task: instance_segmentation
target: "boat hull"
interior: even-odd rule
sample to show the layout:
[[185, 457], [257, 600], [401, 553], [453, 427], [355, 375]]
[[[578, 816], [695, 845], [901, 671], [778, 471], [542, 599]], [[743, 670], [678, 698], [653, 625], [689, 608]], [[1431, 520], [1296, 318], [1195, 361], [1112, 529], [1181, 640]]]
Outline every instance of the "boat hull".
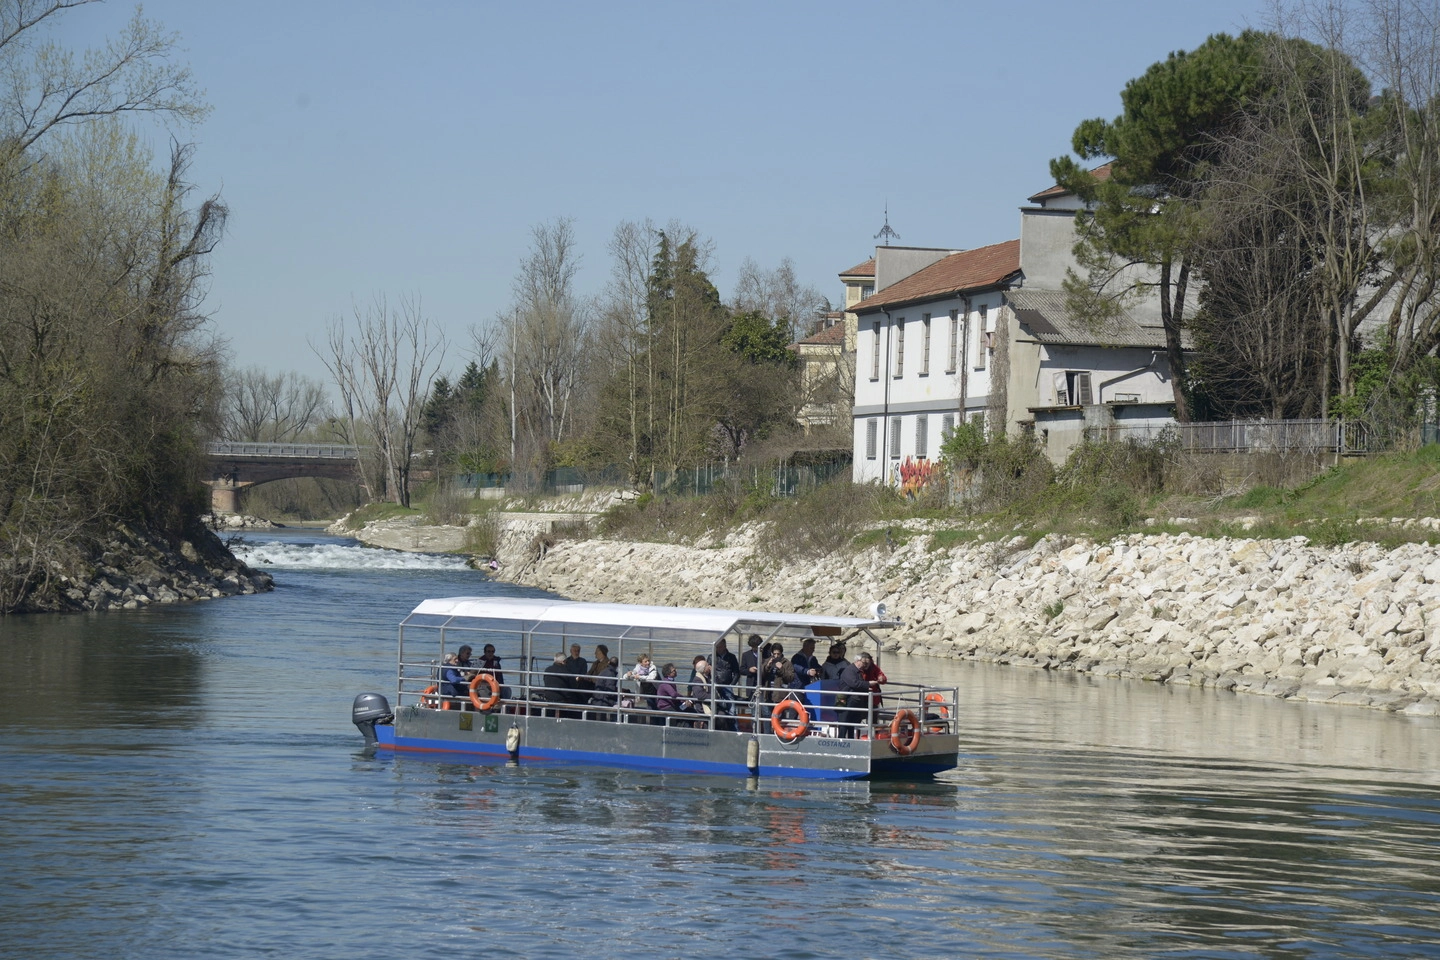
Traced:
[[[508, 758], [507, 739], [513, 726], [519, 730], [518, 759], [595, 763], [658, 770], [741, 776], [755, 775], [826, 779], [854, 779], [872, 776], [926, 776], [956, 767], [959, 737], [951, 733], [926, 733], [913, 753], [901, 757], [886, 739], [834, 739], [812, 735], [786, 745], [769, 730], [768, 723], [754, 733], [596, 720], [435, 710], [410, 705], [397, 711], [393, 725], [376, 726], [378, 747], [400, 751], [441, 752]], [[749, 767], [750, 742], [758, 743], [758, 772]]]

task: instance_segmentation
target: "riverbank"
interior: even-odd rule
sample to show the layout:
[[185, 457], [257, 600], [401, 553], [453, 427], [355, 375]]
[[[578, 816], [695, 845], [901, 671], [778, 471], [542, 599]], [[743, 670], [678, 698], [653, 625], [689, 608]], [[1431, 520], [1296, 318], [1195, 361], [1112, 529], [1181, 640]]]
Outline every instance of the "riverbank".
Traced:
[[[589, 539], [552, 539], [518, 526], [501, 536], [501, 577], [578, 599], [649, 604], [806, 611], [861, 616], [876, 601], [906, 625], [886, 636], [886, 650], [1222, 689], [1307, 701], [1354, 705], [1417, 715], [1440, 715], [1440, 549], [1417, 542], [1390, 549], [1364, 542], [1323, 548], [1302, 537], [1279, 540], [1198, 537], [1190, 534], [1131, 534], [1100, 543], [1059, 536], [955, 544], [955, 534], [934, 524], [905, 540], [785, 565], [757, 560], [755, 524], [727, 534], [724, 543], [699, 546]], [[417, 523], [384, 536], [368, 528], [350, 535], [402, 549], [428, 538]]]
[[152, 532], [120, 524], [83, 552], [76, 552], [57, 568], [47, 586], [29, 596], [16, 613], [98, 611], [113, 609], [135, 609], [153, 604], [167, 604], [252, 594], [273, 589], [273, 579], [266, 572], [254, 570], [233, 556], [215, 532], [199, 526], [177, 543]]

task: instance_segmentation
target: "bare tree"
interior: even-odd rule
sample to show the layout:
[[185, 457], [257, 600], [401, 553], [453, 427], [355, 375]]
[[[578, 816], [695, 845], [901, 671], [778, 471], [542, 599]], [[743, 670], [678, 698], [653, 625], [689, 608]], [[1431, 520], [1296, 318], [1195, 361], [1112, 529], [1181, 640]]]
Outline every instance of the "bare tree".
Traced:
[[409, 479], [424, 402], [444, 356], [445, 342], [442, 332], [423, 314], [420, 298], [405, 296], [393, 307], [384, 295], [376, 295], [364, 311], [357, 304], [352, 313], [354, 329], [351, 333], [342, 317], [334, 320], [328, 327], [327, 353], [315, 348], [338, 387], [349, 441], [357, 444], [367, 437], [376, 445], [380, 476], [362, 464], [361, 480], [371, 497], [387, 496], [406, 508], [410, 505]]
[[792, 340], [798, 340], [807, 335], [819, 316], [831, 309], [830, 301], [812, 287], [801, 285], [796, 276], [793, 261], [787, 257], [773, 270], [764, 270], [752, 259], [747, 257], [742, 263], [736, 282], [731, 310], [737, 313], [755, 312], [775, 320], [782, 320], [789, 325]]
[[156, 22], [145, 20], [139, 9], [119, 37], [108, 40], [103, 48], [86, 51], [78, 60], [73, 52], [43, 38], [43, 33], [68, 11], [97, 0], [0, 0], [0, 119], [4, 148], [11, 158], [25, 153], [54, 129], [103, 117], [131, 113], [147, 113], [185, 122], [199, 121], [207, 111], [188, 67], [174, 62], [178, 36], [164, 33]]
[[225, 439], [242, 442], [288, 442], [296, 439], [327, 417], [327, 400], [323, 384], [293, 372], [271, 374], [259, 367], [251, 367], [241, 371], [231, 371], [227, 381], [222, 418], [222, 434]]
[[512, 471], [523, 484], [525, 476], [542, 472], [548, 465], [551, 449], [568, 435], [572, 426], [572, 407], [589, 350], [591, 308], [574, 293], [574, 279], [580, 260], [575, 244], [573, 221], [563, 218], [539, 225], [532, 229], [532, 244], [513, 282], [514, 304], [501, 318], [505, 363], [511, 390], [512, 425]]

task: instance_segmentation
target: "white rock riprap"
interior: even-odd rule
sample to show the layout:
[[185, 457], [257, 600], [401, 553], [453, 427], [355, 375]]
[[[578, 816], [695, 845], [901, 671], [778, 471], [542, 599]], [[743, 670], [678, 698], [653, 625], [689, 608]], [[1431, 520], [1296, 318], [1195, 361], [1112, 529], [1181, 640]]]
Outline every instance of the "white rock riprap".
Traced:
[[881, 600], [906, 626], [886, 636], [888, 650], [1221, 688], [1281, 697], [1352, 704], [1425, 715], [1440, 714], [1440, 548], [1414, 543], [1390, 550], [1370, 543], [1320, 548], [1299, 537], [1281, 541], [1139, 534], [1099, 543], [1047, 537], [1030, 546], [1022, 539], [933, 550], [931, 536], [919, 535], [891, 551], [881, 548], [769, 569], [753, 557], [750, 529], [714, 549], [606, 540], [560, 541], [533, 562], [516, 563], [505, 575], [577, 599], [862, 615], [869, 604]]

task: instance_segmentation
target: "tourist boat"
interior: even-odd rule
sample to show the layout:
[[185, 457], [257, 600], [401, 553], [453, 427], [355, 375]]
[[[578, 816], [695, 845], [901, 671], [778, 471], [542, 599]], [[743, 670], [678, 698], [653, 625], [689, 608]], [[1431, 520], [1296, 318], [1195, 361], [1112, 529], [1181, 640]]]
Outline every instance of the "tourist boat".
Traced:
[[[424, 600], [399, 625], [398, 678], [394, 708], [382, 694], [359, 694], [351, 718], [367, 740], [381, 749], [463, 754], [522, 760], [572, 761], [723, 775], [851, 779], [876, 775], [925, 776], [957, 766], [956, 688], [887, 682], [878, 697], [840, 693], [832, 680], [799, 689], [708, 686], [693, 692], [686, 686], [696, 654], [714, 659], [720, 640], [738, 657], [754, 636], [763, 644], [782, 643], [787, 660], [809, 639], [823, 662], [832, 642], [846, 642], [849, 657], [866, 650], [879, 660], [879, 633], [900, 625], [877, 604], [869, 618], [562, 601], [545, 598], [458, 597]], [[586, 656], [602, 644], [619, 664], [619, 678], [563, 676], [558, 659], [578, 643]], [[678, 666], [679, 709], [669, 709], [653, 684], [625, 678], [642, 653], [657, 667], [670, 662]], [[478, 653], [493, 644], [501, 669], [472, 666], [465, 687], [441, 681], [446, 660], [464, 645]]]

